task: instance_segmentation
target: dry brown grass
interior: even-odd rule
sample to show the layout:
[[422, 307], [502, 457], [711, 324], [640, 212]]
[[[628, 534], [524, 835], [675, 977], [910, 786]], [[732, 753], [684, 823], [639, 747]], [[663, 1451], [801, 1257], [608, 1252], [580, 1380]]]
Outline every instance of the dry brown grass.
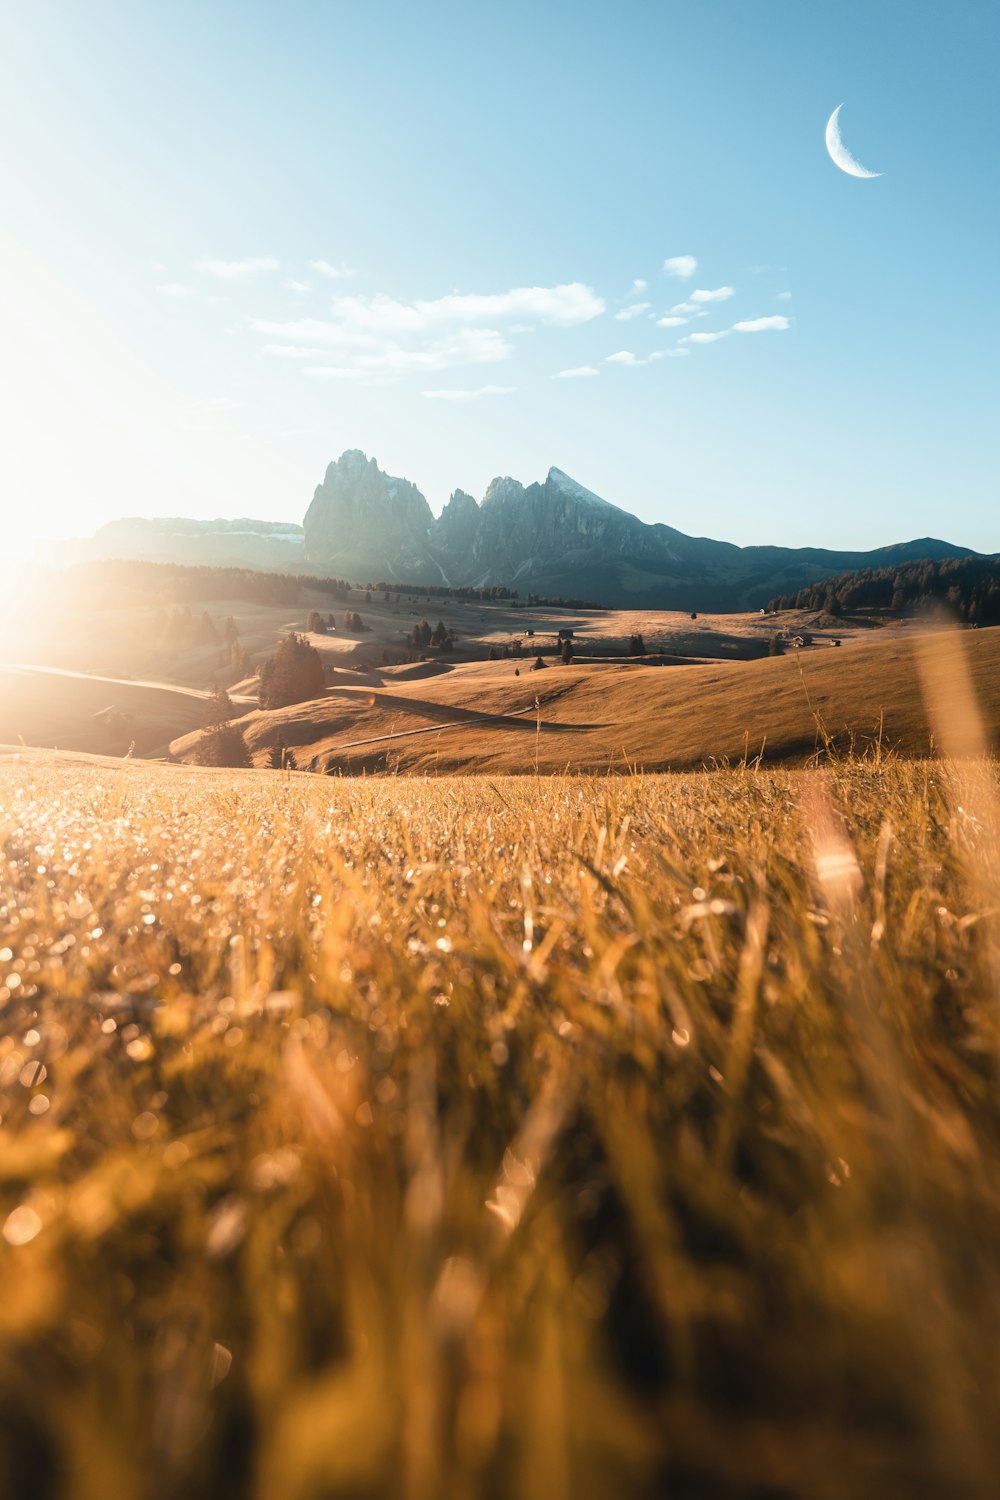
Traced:
[[[933, 754], [936, 733], [924, 706], [917, 663], [922, 635], [909, 638], [888, 634], [856, 641], [839, 650], [815, 648], [761, 661], [675, 667], [616, 662], [563, 665], [554, 660], [546, 672], [529, 673], [530, 660], [470, 664], [422, 680], [336, 688], [324, 700], [266, 714], [252, 713], [240, 722], [252, 750], [261, 754], [278, 736], [301, 752], [299, 765], [352, 773], [365, 769], [408, 772], [518, 774], [540, 771], [676, 770], [738, 762], [763, 750], [763, 764], [804, 764], [832, 739], [839, 752], [866, 749], [879, 741], [906, 756]], [[961, 635], [991, 745], [1000, 744], [1000, 628]], [[196, 740], [182, 737], [172, 748], [181, 757], [190, 754]], [[534, 702], [540, 699], [540, 734]]]
[[323, 780], [294, 774], [202, 772], [23, 755], [0, 764], [4, 862], [0, 879], [0, 1469], [6, 1494], [63, 1500], [515, 1497], [546, 1499], [993, 1496], [1000, 1467], [1000, 1249], [995, 770], [988, 762], [834, 761], [825, 771], [564, 779]]

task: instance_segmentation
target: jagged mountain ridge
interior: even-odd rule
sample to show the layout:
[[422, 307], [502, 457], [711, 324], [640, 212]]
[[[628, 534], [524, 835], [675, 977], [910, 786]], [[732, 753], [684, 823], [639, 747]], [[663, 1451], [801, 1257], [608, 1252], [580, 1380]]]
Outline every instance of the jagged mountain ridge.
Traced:
[[301, 525], [251, 520], [217, 521], [127, 519], [110, 523], [73, 555], [125, 558], [332, 575], [353, 581], [474, 586], [505, 585], [526, 593], [588, 599], [608, 606], [733, 611], [755, 608], [835, 574], [860, 568], [973, 555], [972, 550], [930, 537], [867, 551], [739, 545], [687, 534], [665, 524], [650, 525], [584, 487], [558, 468], [551, 468], [544, 480], [526, 485], [507, 475], [492, 480], [480, 504], [468, 492], [456, 488], [438, 518], [415, 483], [383, 472], [376, 461], [355, 448], [329, 465]]
[[329, 466], [304, 520], [306, 562], [310, 568], [358, 580], [482, 586], [505, 584], [526, 592], [590, 598], [609, 605], [717, 610], [748, 609], [846, 568], [875, 567], [912, 559], [971, 555], [969, 550], [931, 537], [866, 552], [745, 546], [689, 535], [664, 524], [649, 525], [585, 488], [556, 467], [543, 480], [526, 486], [507, 475], [493, 480], [479, 506], [470, 494], [457, 489], [437, 519], [422, 493], [409, 481], [388, 476], [359, 450], [349, 450]]

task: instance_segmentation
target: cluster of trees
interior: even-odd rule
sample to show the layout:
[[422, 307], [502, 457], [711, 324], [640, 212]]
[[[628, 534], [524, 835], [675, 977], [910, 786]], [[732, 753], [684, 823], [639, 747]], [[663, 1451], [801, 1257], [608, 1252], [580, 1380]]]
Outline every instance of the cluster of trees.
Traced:
[[416, 598], [442, 598], [482, 602], [498, 600], [518, 600], [518, 591], [502, 586], [474, 587], [470, 586], [456, 587], [439, 584], [429, 585], [409, 584], [399, 585], [380, 581], [366, 586], [369, 594], [374, 590], [382, 592], [384, 602], [388, 603], [393, 595], [397, 604], [404, 594], [410, 602]]
[[216, 687], [207, 700], [203, 723], [206, 732], [199, 742], [195, 752], [196, 762], [201, 765], [224, 768], [250, 768], [252, 764], [250, 753], [242, 732], [233, 721], [238, 715], [227, 690]]
[[[581, 598], [561, 596], [549, 596], [530, 593], [526, 595], [526, 604], [549, 608], [568, 610], [599, 610], [604, 607], [594, 602]], [[516, 590], [513, 597], [517, 597]]]
[[239, 678], [250, 676], [253, 671], [252, 661], [246, 648], [240, 640], [238, 625], [232, 616], [227, 617], [221, 629], [206, 609], [197, 619], [188, 605], [159, 609], [154, 620], [154, 631], [160, 646], [173, 650], [202, 645], [222, 648], [219, 666], [228, 668]]
[[258, 702], [262, 709], [274, 709], [321, 697], [325, 687], [325, 675], [319, 652], [303, 637], [293, 632], [284, 638], [275, 654], [262, 663], [259, 670]]
[[426, 650], [432, 647], [442, 652], [452, 651], [453, 641], [452, 634], [441, 619], [433, 630], [425, 618], [416, 624], [407, 638], [408, 643], [418, 650]]
[[630, 635], [628, 649], [626, 654], [629, 656], [642, 656], [646, 654], [647, 650], [641, 633], [635, 633]]
[[902, 614], [943, 605], [957, 618], [970, 624], [991, 625], [1000, 623], [1000, 559], [970, 557], [954, 559], [915, 561], [891, 567], [858, 570], [823, 580], [788, 596], [780, 596], [771, 602], [770, 609], [821, 609], [835, 617], [860, 610], [889, 609]]

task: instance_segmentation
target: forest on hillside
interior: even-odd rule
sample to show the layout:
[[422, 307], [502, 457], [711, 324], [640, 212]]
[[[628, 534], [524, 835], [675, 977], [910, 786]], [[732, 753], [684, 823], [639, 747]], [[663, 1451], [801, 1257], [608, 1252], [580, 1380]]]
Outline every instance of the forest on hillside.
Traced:
[[817, 582], [791, 595], [776, 596], [769, 605], [770, 609], [820, 609], [835, 616], [876, 609], [889, 609], [901, 614], [944, 608], [952, 617], [969, 624], [992, 625], [1000, 623], [1000, 558], [971, 557], [937, 560], [922, 560], [876, 569], [869, 568], [848, 572]]

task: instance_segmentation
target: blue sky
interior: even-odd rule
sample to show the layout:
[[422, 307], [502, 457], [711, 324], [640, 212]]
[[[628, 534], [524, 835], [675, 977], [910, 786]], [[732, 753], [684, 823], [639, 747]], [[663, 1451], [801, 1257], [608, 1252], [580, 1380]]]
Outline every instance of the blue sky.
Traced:
[[[1000, 30], [996, 5], [749, 3], [404, 4], [9, 0], [0, 11], [0, 371], [11, 438], [0, 445], [0, 497], [9, 538], [84, 533], [116, 514], [301, 517], [328, 460], [356, 446], [420, 485], [436, 510], [456, 485], [478, 495], [498, 472], [530, 481], [554, 464], [642, 518], [740, 542], [867, 547], [930, 532], [985, 550], [1000, 550], [996, 500], [997, 146], [994, 69]], [[825, 120], [839, 103], [844, 142], [879, 178], [861, 181], [838, 170], [824, 148]]]

